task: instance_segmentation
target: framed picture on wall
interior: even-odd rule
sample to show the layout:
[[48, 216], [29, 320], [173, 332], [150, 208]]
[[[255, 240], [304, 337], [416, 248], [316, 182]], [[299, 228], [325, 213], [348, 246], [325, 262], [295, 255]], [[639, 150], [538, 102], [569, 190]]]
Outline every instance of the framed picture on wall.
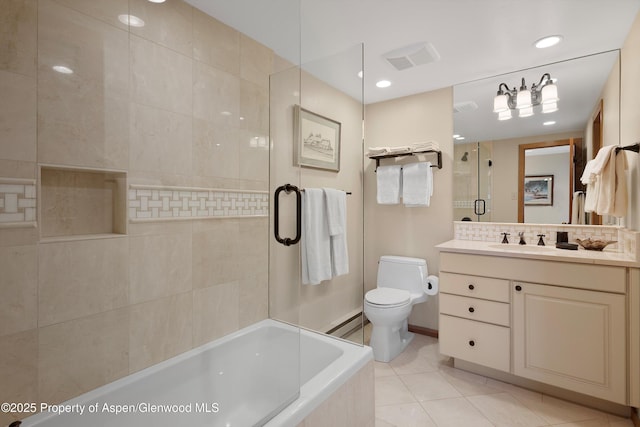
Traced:
[[532, 175], [530, 176], [525, 176], [524, 181], [524, 202], [525, 206], [553, 206], [553, 175]]
[[296, 105], [294, 109], [294, 161], [297, 165], [334, 171], [339, 171], [340, 167], [340, 151], [341, 123], [317, 114]]

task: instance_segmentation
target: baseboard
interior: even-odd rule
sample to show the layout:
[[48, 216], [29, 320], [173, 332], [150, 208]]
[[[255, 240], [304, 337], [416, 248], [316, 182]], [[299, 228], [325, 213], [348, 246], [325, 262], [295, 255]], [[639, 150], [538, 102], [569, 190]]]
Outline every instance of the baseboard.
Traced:
[[436, 338], [438, 338], [438, 330], [428, 328], [409, 324], [407, 329], [411, 332]]
[[637, 409], [632, 411], [631, 420], [633, 423], [635, 427], [640, 427], [640, 418], [637, 411], [638, 411]]

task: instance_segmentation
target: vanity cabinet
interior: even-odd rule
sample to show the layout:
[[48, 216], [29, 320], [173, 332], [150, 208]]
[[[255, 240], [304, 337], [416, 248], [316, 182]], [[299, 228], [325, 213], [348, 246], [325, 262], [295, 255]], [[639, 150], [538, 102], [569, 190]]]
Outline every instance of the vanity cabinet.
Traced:
[[519, 376], [622, 404], [626, 404], [626, 308], [625, 295], [521, 282], [514, 282], [512, 286], [513, 327], [513, 373]]
[[546, 260], [441, 252], [440, 263], [440, 287], [439, 340], [441, 353], [472, 364], [505, 372], [509, 375], [568, 390], [623, 405], [629, 405], [628, 374], [635, 369], [628, 361], [628, 300], [627, 267], [559, 262]]
[[510, 367], [510, 325], [509, 281], [461, 274], [440, 272], [440, 297], [439, 340], [441, 353], [473, 362], [481, 365], [508, 372]]

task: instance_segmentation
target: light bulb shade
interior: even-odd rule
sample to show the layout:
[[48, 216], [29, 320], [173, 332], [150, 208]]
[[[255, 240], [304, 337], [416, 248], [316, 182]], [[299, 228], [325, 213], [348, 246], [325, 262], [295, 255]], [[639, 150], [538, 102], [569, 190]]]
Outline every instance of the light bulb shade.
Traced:
[[495, 113], [499, 113], [510, 110], [509, 109], [508, 102], [508, 96], [507, 94], [503, 94], [501, 95], [496, 95], [494, 98], [494, 107], [493, 112]]
[[530, 108], [532, 105], [532, 101], [531, 94], [530, 90], [526, 89], [519, 91], [517, 95], [517, 99], [516, 108], [519, 109]]
[[502, 111], [498, 113], [498, 120], [502, 121], [511, 119], [512, 118], [512, 114], [510, 109], [505, 110], [507, 111]]
[[529, 117], [533, 115], [534, 114], [532, 105], [528, 107], [519, 109], [519, 117], [523, 118], [524, 117]]
[[543, 103], [542, 106], [542, 113], [550, 113], [554, 112], [558, 110], [557, 102], [550, 102], [546, 103]]
[[551, 103], [555, 103], [559, 100], [558, 95], [557, 86], [554, 84], [547, 84], [542, 88], [541, 95], [542, 98], [541, 103], [544, 104]]

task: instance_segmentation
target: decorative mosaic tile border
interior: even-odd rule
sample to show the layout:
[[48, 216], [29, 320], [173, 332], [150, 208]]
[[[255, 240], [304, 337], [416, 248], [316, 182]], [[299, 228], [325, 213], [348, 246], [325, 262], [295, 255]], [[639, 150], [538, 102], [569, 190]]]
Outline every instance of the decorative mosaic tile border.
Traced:
[[129, 185], [128, 198], [129, 221], [134, 222], [195, 219], [243, 217], [263, 217], [269, 215], [269, 193], [265, 191], [217, 189], [139, 185]]
[[36, 200], [36, 180], [7, 178], [0, 177], [0, 228], [17, 227], [34, 227], [37, 225], [36, 214], [37, 198]]
[[500, 242], [502, 237], [500, 233], [505, 232], [510, 233], [509, 240], [514, 242], [518, 237], [518, 232], [523, 232], [526, 243], [535, 244], [538, 240], [537, 234], [545, 234], [544, 240], [547, 245], [556, 245], [556, 231], [567, 231], [569, 235], [569, 241], [573, 242], [576, 238], [583, 239], [615, 240], [619, 243], [607, 247], [628, 254], [634, 258], [637, 252], [638, 233], [618, 226], [600, 226], [578, 225], [501, 223], [454, 221], [454, 238], [458, 240], [472, 240], [477, 241]]

